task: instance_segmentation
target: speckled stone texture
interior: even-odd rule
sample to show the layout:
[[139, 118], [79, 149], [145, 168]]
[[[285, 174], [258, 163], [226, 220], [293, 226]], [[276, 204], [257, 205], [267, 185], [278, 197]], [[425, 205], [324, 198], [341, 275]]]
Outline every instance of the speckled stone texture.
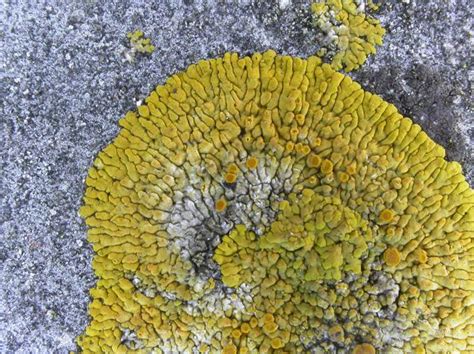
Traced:
[[[95, 282], [91, 267], [92, 251], [86, 240], [86, 227], [77, 213], [84, 188], [84, 179], [94, 157], [118, 132], [117, 121], [153, 88], [167, 77], [200, 59], [216, 57], [229, 50], [245, 54], [272, 48], [282, 54], [308, 56], [317, 51], [320, 35], [311, 26], [309, 2], [249, 2], [212, 4], [188, 0], [171, 4], [155, 1], [54, 1], [4, 1], [1, 6], [0, 59], [0, 152], [0, 353], [65, 353], [76, 348], [73, 340], [87, 325], [88, 290]], [[378, 15], [387, 31], [384, 44], [360, 71], [350, 74], [367, 89], [379, 94], [421, 125], [434, 140], [445, 147], [449, 159], [460, 161], [472, 184], [474, 174], [473, 151], [472, 78], [472, 8], [468, 0], [450, 1], [390, 1], [385, 3]], [[139, 28], [150, 37], [157, 48], [153, 55], [138, 57], [134, 63], [126, 62], [124, 53], [127, 49], [126, 32]]]

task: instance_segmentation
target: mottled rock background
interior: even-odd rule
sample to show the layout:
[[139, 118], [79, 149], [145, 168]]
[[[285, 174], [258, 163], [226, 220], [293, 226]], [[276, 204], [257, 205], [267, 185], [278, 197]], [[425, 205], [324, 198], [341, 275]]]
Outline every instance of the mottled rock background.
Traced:
[[[318, 48], [320, 34], [311, 27], [309, 2], [283, 1], [206, 2], [189, 0], [174, 3], [143, 0], [119, 1], [5, 1], [1, 3], [0, 60], [0, 174], [0, 353], [63, 353], [76, 349], [74, 339], [87, 325], [88, 289], [95, 283], [91, 265], [92, 251], [86, 240], [86, 228], [77, 213], [84, 188], [83, 182], [94, 157], [118, 132], [117, 121], [156, 85], [164, 82], [166, 77], [200, 59], [218, 56], [229, 50], [244, 54], [272, 48], [281, 53], [302, 56], [312, 55]], [[472, 65], [472, 4], [469, 0], [397, 1], [387, 1], [378, 15], [387, 30], [384, 44], [360, 71], [350, 75], [365, 86], [395, 104], [401, 112], [421, 124], [431, 137], [446, 148], [449, 159], [460, 161], [472, 184], [474, 173], [473, 165]], [[144, 30], [158, 48], [151, 57], [139, 57], [133, 64], [125, 61], [126, 33], [137, 28]]]

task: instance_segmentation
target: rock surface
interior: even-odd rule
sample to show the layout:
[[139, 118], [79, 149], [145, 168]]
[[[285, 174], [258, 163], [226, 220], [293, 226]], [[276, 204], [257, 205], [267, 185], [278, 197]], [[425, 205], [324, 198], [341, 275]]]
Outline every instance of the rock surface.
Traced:
[[[0, 174], [0, 352], [37, 353], [65, 353], [76, 348], [73, 340], [87, 325], [88, 290], [95, 282], [91, 267], [92, 251], [86, 240], [85, 225], [77, 213], [84, 188], [84, 179], [94, 157], [118, 132], [117, 121], [152, 89], [172, 74], [201, 59], [215, 57], [229, 50], [245, 54], [272, 48], [283, 54], [309, 56], [318, 50], [317, 33], [311, 26], [309, 2], [258, 2], [242, 1], [238, 4], [219, 5], [190, 0], [174, 5], [134, 0], [113, 5], [92, 0], [83, 2], [54, 2], [44, 5], [32, 1], [18, 4], [4, 3], [0, 18], [2, 25], [0, 45], [1, 83], [0, 148], [2, 152]], [[474, 124], [470, 105], [472, 80], [470, 48], [472, 44], [472, 9], [466, 0], [456, 1], [390, 1], [384, 5], [378, 15], [387, 30], [384, 45], [368, 60], [360, 71], [350, 74], [366, 89], [377, 93], [397, 106], [401, 113], [414, 119], [438, 143], [446, 148], [448, 159], [460, 161], [472, 185], [474, 176], [473, 147]], [[126, 59], [127, 45], [126, 32], [142, 29], [157, 48], [151, 56], [138, 56], [132, 64]]]

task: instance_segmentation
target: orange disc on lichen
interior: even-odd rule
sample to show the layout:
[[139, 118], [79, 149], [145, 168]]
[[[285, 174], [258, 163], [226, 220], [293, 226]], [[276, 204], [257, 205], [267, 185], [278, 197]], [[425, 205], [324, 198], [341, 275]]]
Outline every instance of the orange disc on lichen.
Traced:
[[240, 329], [243, 334], [248, 334], [250, 332], [251, 328], [249, 324], [248, 323], [244, 323], [242, 324]]
[[356, 164], [353, 163], [351, 164], [347, 167], [346, 171], [349, 175], [353, 175], [357, 172], [357, 168]]
[[338, 178], [341, 183], [345, 183], [348, 182], [349, 178], [349, 175], [347, 173], [341, 172], [338, 174]]
[[278, 325], [276, 323], [272, 322], [267, 322], [263, 325], [263, 329], [265, 333], [269, 334], [273, 333], [278, 329]]
[[290, 135], [296, 140], [296, 138], [299, 132], [299, 129], [295, 127], [296, 128], [292, 128], [290, 131]]
[[275, 319], [274, 318], [273, 314], [269, 313], [268, 313], [263, 316], [263, 321], [266, 323], [270, 322], [274, 322]]
[[376, 352], [376, 351], [372, 344], [368, 343], [362, 343], [364, 344], [360, 344], [356, 345], [352, 353], [355, 354], [375, 354]]
[[316, 147], [320, 146], [322, 142], [322, 139], [318, 137], [314, 139], [313, 144]]
[[227, 170], [230, 173], [237, 174], [237, 173], [239, 170], [238, 166], [236, 164], [233, 164], [229, 165], [229, 166]]
[[258, 160], [257, 158], [252, 156], [247, 159], [246, 164], [247, 168], [253, 170], [251, 169], [255, 169], [258, 165]]
[[324, 174], [328, 175], [328, 174], [332, 173], [333, 169], [333, 163], [329, 160], [326, 159], [321, 162], [321, 170]]
[[427, 262], [428, 258], [427, 253], [425, 250], [421, 249], [416, 249], [415, 252], [416, 259], [418, 262], [423, 264]]
[[227, 344], [223, 349], [223, 354], [236, 354], [237, 352], [237, 347], [233, 344]]
[[288, 141], [285, 146], [287, 152], [292, 152], [294, 148], [294, 143], [292, 141]]
[[284, 347], [284, 344], [280, 338], [276, 337], [271, 340], [271, 347], [274, 349], [279, 349]]
[[394, 216], [394, 212], [390, 209], [384, 209], [380, 214], [380, 218], [382, 222], [389, 223], [393, 220]]
[[307, 161], [308, 167], [312, 168], [316, 168], [320, 166], [322, 160], [320, 156], [315, 154], [310, 154], [307, 159]]
[[252, 317], [250, 321], [250, 325], [253, 329], [254, 328], [258, 325], [258, 320], [254, 317]]
[[237, 179], [237, 175], [236, 174], [232, 172], [228, 172], [227, 174], [226, 172], [224, 179], [226, 183], [231, 184], [235, 183]]
[[226, 209], [227, 205], [227, 201], [223, 198], [221, 198], [217, 200], [215, 204], [215, 208], [217, 212], [222, 212]]
[[231, 333], [232, 337], [235, 339], [239, 339], [242, 333], [239, 329], [234, 329]]
[[386, 264], [391, 267], [397, 266], [400, 263], [401, 259], [401, 255], [399, 251], [395, 248], [393, 247], [389, 247], [384, 253], [383, 257]]

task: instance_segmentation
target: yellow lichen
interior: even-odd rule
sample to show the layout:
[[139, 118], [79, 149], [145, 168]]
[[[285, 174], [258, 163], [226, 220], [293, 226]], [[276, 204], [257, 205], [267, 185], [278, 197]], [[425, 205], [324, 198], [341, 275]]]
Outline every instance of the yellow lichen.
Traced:
[[[149, 55], [153, 53], [156, 47], [151, 43], [151, 39], [144, 36], [144, 32], [140, 30], [136, 30], [133, 32], [128, 32], [127, 37], [130, 43], [130, 50], [125, 53], [126, 58], [129, 62], [133, 62], [137, 53], [142, 54]], [[147, 114], [145, 115], [148, 116], [149, 112], [147, 106], [141, 106], [141, 110], [146, 110]]]
[[330, 337], [332, 341], [337, 342], [343, 342], [344, 336], [344, 331], [342, 327], [342, 326], [337, 324], [331, 327], [328, 332]]
[[155, 47], [151, 44], [151, 40], [148, 38], [144, 37], [144, 35], [143, 31], [137, 30], [136, 31], [127, 33], [127, 37], [130, 41], [131, 46], [138, 52], [141, 53], [151, 54], [155, 49]]
[[387, 265], [392, 267], [396, 266], [400, 263], [401, 259], [401, 257], [400, 253], [396, 248], [390, 247], [384, 253], [383, 258], [385, 262]]
[[233, 344], [228, 344], [228, 345], [224, 347], [222, 353], [225, 354], [235, 354], [237, 353], [237, 349], [235, 345]]
[[236, 173], [240, 170], [239, 169], [237, 165], [233, 163], [234, 164], [229, 165], [227, 169], [228, 172], [234, 174], [238, 174]]
[[394, 218], [394, 214], [392, 210], [388, 209], [384, 209], [380, 214], [380, 220], [385, 223], [390, 223], [393, 219]]
[[[314, 25], [325, 33], [327, 37], [326, 41], [327, 45], [321, 48], [317, 55], [324, 56], [331, 53], [331, 66], [336, 70], [344, 69], [347, 72], [357, 69], [366, 61], [368, 55], [374, 54], [376, 45], [381, 45], [385, 30], [380, 24], [380, 22], [366, 13], [362, 1], [350, 0], [320, 0], [312, 4], [312, 10], [314, 21]], [[379, 8], [370, 2], [368, 7], [372, 10]]]
[[360, 344], [356, 345], [352, 353], [355, 354], [375, 354], [376, 352], [375, 348], [370, 344], [368, 343], [362, 343], [364, 344]]
[[258, 165], [258, 160], [257, 158], [252, 156], [247, 159], [246, 164], [247, 168], [251, 170], [256, 168]]
[[270, 323], [274, 322], [274, 318], [273, 314], [269, 313], [268, 313], [263, 316], [263, 321], [266, 323]]
[[236, 174], [232, 172], [229, 172], [225, 174], [224, 179], [226, 183], [231, 184], [235, 183], [237, 179], [237, 175]]
[[323, 160], [321, 164], [321, 170], [325, 175], [330, 174], [333, 170], [333, 162], [329, 160]]
[[349, 176], [348, 174], [344, 172], [340, 172], [338, 175], [338, 178], [341, 183], [345, 183], [349, 181]]
[[319, 167], [321, 163], [321, 159], [319, 155], [314, 154], [310, 154], [308, 157], [307, 162], [308, 167], [315, 168]]
[[240, 329], [242, 334], [247, 334], [249, 333], [251, 328], [249, 324], [247, 323], [243, 323]]
[[242, 333], [239, 329], [234, 329], [231, 334], [233, 335], [231, 336], [235, 339], [239, 339]]
[[284, 347], [284, 344], [280, 338], [276, 337], [271, 340], [271, 347], [274, 349], [279, 349]]
[[221, 212], [225, 210], [227, 206], [227, 203], [225, 199], [223, 198], [221, 198], [217, 200], [215, 204], [215, 208], [217, 212]]
[[113, 142], [97, 155], [86, 179], [86, 189], [80, 213], [88, 227], [88, 238], [95, 252], [93, 267], [99, 281], [91, 291], [90, 324], [77, 341], [84, 352], [201, 352], [212, 353], [303, 352], [335, 352], [344, 349], [357, 353], [474, 351], [472, 331], [474, 279], [473, 256], [474, 193], [465, 180], [459, 164], [444, 160], [444, 151], [407, 118], [402, 117], [394, 107], [314, 57], [304, 59], [281, 56], [271, 51], [243, 58], [227, 53], [223, 58], [201, 61], [168, 79], [164, 86], [158, 86], [135, 112], [129, 112], [119, 122], [122, 129]]

